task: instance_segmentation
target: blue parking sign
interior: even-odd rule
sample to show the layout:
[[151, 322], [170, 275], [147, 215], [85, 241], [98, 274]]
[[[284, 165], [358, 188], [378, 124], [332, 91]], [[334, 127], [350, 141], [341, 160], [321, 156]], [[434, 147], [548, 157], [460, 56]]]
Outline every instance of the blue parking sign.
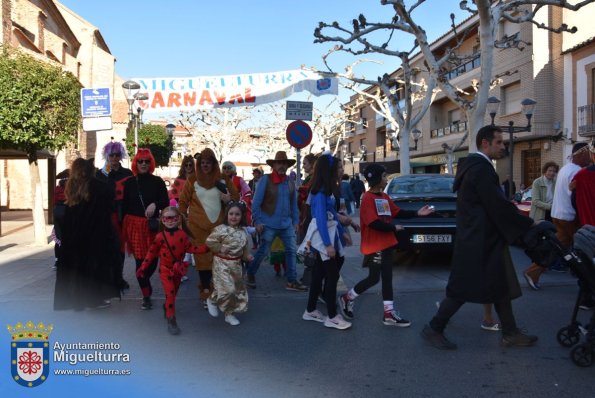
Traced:
[[92, 117], [111, 116], [111, 103], [110, 88], [83, 88], [81, 91], [81, 105], [82, 117]]

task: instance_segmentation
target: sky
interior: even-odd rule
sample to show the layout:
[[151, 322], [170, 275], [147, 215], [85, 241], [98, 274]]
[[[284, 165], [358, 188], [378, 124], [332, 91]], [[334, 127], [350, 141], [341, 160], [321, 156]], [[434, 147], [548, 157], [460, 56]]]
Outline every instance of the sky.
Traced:
[[[98, 28], [116, 59], [116, 73], [125, 79], [137, 77], [186, 77], [271, 72], [298, 69], [303, 65], [326, 70], [321, 57], [333, 46], [328, 43], [314, 44], [313, 32], [320, 21], [329, 22], [336, 21], [349, 27], [352, 19], [363, 13], [368, 21], [387, 22], [394, 14], [390, 6], [382, 6], [379, 0], [319, 0], [285, 1], [281, 0], [225, 1], [199, 0], [146, 0], [142, 1], [120, 0], [61, 0], [63, 4]], [[415, 14], [419, 24], [427, 31], [431, 41], [449, 30], [451, 12], [455, 12], [458, 22], [469, 15], [458, 9], [459, 0], [429, 0]], [[367, 64], [355, 70], [371, 79], [398, 68], [398, 63], [390, 59], [382, 65]], [[354, 61], [352, 56], [331, 57], [332, 68], [341, 72], [345, 66]], [[340, 102], [347, 101], [351, 92], [345, 89], [340, 89]], [[404, 49], [410, 50], [412, 41], [396, 38], [393, 43], [405, 43]], [[369, 59], [380, 60], [378, 56]]]

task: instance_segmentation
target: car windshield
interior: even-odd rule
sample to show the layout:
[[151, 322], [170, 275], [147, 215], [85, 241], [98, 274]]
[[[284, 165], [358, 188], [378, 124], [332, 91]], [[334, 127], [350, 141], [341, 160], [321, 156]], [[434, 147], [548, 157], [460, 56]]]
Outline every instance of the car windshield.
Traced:
[[387, 191], [388, 195], [421, 195], [425, 196], [430, 195], [453, 195], [453, 189], [452, 191], [454, 177], [445, 177], [429, 176], [427, 177], [397, 177], [392, 180]]

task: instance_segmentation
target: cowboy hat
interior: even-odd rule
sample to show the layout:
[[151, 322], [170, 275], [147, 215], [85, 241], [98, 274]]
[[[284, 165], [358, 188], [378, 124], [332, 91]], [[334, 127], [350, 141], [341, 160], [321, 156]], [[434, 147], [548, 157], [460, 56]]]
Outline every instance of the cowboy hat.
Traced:
[[287, 155], [285, 151], [278, 151], [275, 155], [275, 159], [267, 159], [266, 163], [270, 166], [273, 167], [273, 163], [276, 162], [284, 162], [286, 163], [288, 167], [290, 167], [296, 163], [296, 159], [288, 159]]

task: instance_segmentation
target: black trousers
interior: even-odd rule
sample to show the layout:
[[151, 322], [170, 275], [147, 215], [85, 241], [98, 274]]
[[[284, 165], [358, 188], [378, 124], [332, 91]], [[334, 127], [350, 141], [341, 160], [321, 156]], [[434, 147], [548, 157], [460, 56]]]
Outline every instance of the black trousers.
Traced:
[[[307, 308], [308, 313], [316, 310], [316, 303], [322, 290], [324, 299], [327, 307], [328, 317], [333, 318], [337, 315], [336, 300], [337, 285], [340, 274], [340, 270], [344, 261], [344, 257], [336, 257], [323, 262], [318, 252], [312, 269], [312, 273]], [[322, 286], [324, 282], [324, 289]]]
[[393, 301], [393, 291], [392, 278], [394, 254], [394, 248], [390, 248], [382, 251], [364, 256], [363, 265], [364, 267], [368, 267], [369, 272], [368, 277], [357, 283], [354, 287], [354, 291], [359, 295], [378, 283], [381, 277], [382, 281], [382, 293], [383, 301]]
[[[442, 333], [450, 319], [460, 308], [464, 303], [466, 302], [447, 297], [441, 303], [437, 313], [430, 322], [432, 329], [438, 332]], [[512, 309], [511, 299], [505, 299], [493, 304], [501, 323], [502, 330], [502, 334], [507, 335], [515, 334], [518, 330]]]

